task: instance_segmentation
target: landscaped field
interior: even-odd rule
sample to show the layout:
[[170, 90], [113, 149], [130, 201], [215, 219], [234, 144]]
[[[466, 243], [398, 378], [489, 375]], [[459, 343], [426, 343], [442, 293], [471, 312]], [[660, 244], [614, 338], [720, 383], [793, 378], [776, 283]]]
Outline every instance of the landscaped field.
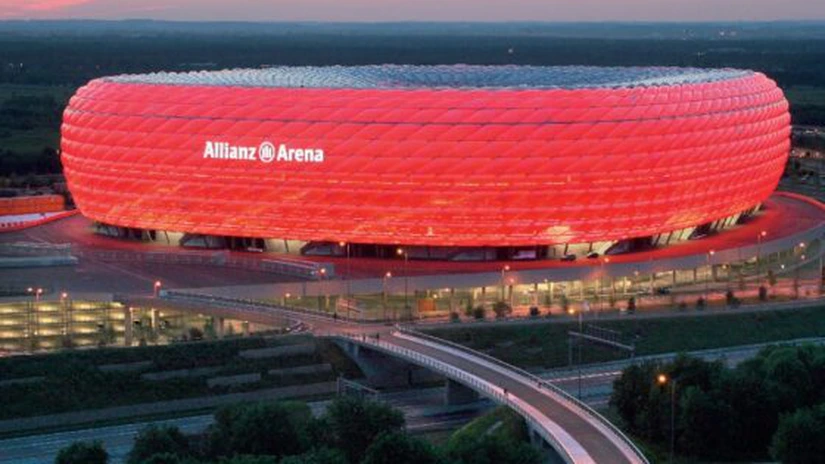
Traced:
[[[632, 316], [619, 320], [602, 321], [585, 319], [584, 325], [593, 325], [621, 332], [621, 340], [625, 343], [635, 343], [638, 355], [644, 355], [705, 349], [787, 340], [808, 337], [825, 336], [825, 307], [706, 316], [693, 316], [647, 319], [636, 319]], [[470, 324], [454, 325], [450, 328], [431, 330], [431, 334], [480, 350], [514, 365], [530, 368], [553, 368], [568, 365], [568, 331], [578, 330], [578, 321], [571, 320], [565, 323], [537, 322], [532, 324], [474, 327]], [[596, 345], [588, 344], [582, 351], [582, 362], [588, 363], [605, 361], [627, 357], [626, 353]]]

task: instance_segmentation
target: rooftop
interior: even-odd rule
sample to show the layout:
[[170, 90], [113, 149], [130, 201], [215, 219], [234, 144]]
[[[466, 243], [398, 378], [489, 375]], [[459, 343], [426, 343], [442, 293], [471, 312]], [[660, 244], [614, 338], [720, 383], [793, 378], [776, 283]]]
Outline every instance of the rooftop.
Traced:
[[663, 67], [597, 67], [577, 66], [551, 67], [506, 65], [502, 66], [452, 65], [424, 66], [403, 65], [375, 65], [371, 66], [287, 67], [283, 66], [260, 69], [240, 69], [178, 73], [163, 72], [137, 75], [122, 75], [103, 78], [108, 82], [199, 86], [307, 88], [405, 89], [428, 88], [479, 89], [560, 89], [654, 87], [724, 81], [752, 75], [752, 71], [729, 69], [710, 69]]

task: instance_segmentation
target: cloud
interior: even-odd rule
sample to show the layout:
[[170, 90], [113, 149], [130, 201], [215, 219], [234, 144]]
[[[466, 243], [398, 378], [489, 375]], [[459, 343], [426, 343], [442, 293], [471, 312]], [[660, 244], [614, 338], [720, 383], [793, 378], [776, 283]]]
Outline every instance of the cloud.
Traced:
[[95, 0], [0, 0], [0, 17], [13, 18], [23, 18], [43, 16], [50, 16], [54, 14], [58, 14], [68, 8], [90, 3]]

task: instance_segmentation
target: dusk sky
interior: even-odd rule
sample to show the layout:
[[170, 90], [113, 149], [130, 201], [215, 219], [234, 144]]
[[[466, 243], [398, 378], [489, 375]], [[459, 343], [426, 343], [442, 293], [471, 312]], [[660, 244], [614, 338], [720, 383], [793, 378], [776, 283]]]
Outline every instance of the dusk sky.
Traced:
[[110, 19], [141, 18], [179, 20], [326, 21], [514, 21], [523, 20], [546, 21], [673, 21], [825, 19], [825, 1], [821, 0], [531, 0], [228, 0], [0, 0], [0, 19], [55, 19], [78, 18]]

